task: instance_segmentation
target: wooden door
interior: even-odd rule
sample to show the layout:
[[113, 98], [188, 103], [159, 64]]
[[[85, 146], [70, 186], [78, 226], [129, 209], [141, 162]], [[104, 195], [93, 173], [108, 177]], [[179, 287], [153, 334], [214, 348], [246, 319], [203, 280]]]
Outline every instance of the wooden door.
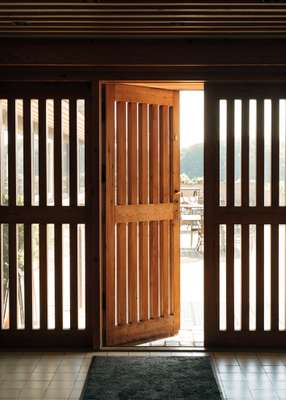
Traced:
[[179, 328], [179, 164], [179, 127], [178, 92], [119, 84], [106, 84], [106, 91], [106, 277], [106, 345], [115, 345], [175, 335]]
[[85, 261], [90, 259], [90, 246], [86, 246], [85, 236], [89, 236], [91, 194], [90, 187], [90, 171], [86, 167], [90, 162], [92, 153], [87, 151], [90, 147], [90, 137], [88, 131], [90, 87], [84, 83], [43, 83], [31, 82], [7, 83], [1, 82], [0, 87], [0, 278], [0, 344], [4, 347], [91, 347], [92, 337], [90, 321], [87, 317], [90, 302], [87, 302], [86, 281], [89, 276]]
[[286, 342], [285, 305], [285, 246], [286, 209], [285, 186], [285, 157], [286, 85], [282, 83], [252, 83], [238, 84], [225, 83], [221, 84], [207, 84], [205, 88], [205, 221], [205, 340], [207, 346], [247, 346], [284, 347]]

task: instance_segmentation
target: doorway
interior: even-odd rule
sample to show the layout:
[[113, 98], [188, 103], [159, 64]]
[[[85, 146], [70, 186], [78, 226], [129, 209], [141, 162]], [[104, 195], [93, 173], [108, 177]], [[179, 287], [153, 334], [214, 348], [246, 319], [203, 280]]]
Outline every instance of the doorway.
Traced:
[[174, 336], [144, 343], [139, 346], [166, 347], [203, 347], [204, 343], [204, 217], [204, 184], [203, 175], [204, 119], [204, 94], [203, 87], [179, 89], [180, 136], [180, 327], [178, 333]]

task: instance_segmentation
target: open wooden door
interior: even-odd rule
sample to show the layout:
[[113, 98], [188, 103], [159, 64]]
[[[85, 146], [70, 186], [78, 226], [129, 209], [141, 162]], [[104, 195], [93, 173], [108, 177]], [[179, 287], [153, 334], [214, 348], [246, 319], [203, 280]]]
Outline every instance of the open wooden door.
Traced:
[[286, 297], [285, 293], [286, 251], [286, 205], [285, 184], [286, 180], [285, 157], [286, 130], [285, 126], [286, 114], [286, 83], [210, 83], [205, 86], [205, 274], [205, 345], [210, 346], [286, 347]]
[[173, 91], [119, 84], [106, 84], [106, 277], [106, 345], [116, 345], [171, 336], [177, 333], [179, 326], [179, 199], [179, 95], [177, 91]]

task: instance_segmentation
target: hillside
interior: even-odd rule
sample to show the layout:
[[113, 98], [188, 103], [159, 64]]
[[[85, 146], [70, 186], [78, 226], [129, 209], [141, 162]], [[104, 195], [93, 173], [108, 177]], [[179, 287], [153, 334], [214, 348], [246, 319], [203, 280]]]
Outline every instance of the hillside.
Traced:
[[[203, 143], [199, 143], [191, 146], [187, 148], [181, 149], [181, 174], [185, 174], [191, 179], [201, 177], [203, 177]], [[236, 163], [235, 168], [236, 179], [240, 178], [240, 151], [235, 160]], [[251, 155], [250, 164], [254, 167], [256, 163], [255, 156], [255, 146], [254, 143], [251, 147]], [[222, 171], [222, 178], [225, 179], [226, 170], [226, 166], [224, 163]], [[281, 159], [280, 164], [280, 168], [283, 170], [285, 167], [285, 160]], [[266, 182], [270, 182], [270, 169], [267, 170]], [[267, 159], [270, 161], [269, 157], [271, 149], [267, 148], [266, 154], [268, 155]], [[221, 144], [221, 151], [225, 152], [225, 144]], [[253, 179], [255, 178], [254, 174], [251, 174], [250, 178]]]

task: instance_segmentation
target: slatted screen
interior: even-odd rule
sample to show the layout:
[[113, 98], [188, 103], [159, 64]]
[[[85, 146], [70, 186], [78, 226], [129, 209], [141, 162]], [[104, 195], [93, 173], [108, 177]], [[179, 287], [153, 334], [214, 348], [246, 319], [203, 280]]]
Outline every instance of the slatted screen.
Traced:
[[178, 96], [177, 92], [132, 86], [108, 84], [107, 89], [106, 115], [107, 119], [107, 249], [106, 289], [107, 313], [107, 344], [116, 344], [157, 337], [170, 335], [178, 329], [179, 313], [178, 301], [179, 291], [179, 242], [178, 201], [174, 202], [174, 192], [178, 190], [179, 181], [178, 134], [177, 128]]
[[0, 256], [1, 272], [0, 342], [9, 346], [46, 346], [87, 345], [88, 329], [86, 318], [86, 242], [85, 238], [87, 217], [86, 212], [86, 175], [87, 86], [75, 84], [44, 84], [29, 83], [25, 84], [0, 84]]
[[244, 346], [284, 346], [286, 337], [286, 251], [286, 206], [285, 184], [286, 180], [285, 158], [286, 140], [286, 84], [230, 84], [226, 83], [222, 85], [209, 83], [206, 87], [206, 104], [205, 115], [206, 127], [205, 150], [205, 202], [206, 206], [205, 249], [205, 320], [207, 345]]

